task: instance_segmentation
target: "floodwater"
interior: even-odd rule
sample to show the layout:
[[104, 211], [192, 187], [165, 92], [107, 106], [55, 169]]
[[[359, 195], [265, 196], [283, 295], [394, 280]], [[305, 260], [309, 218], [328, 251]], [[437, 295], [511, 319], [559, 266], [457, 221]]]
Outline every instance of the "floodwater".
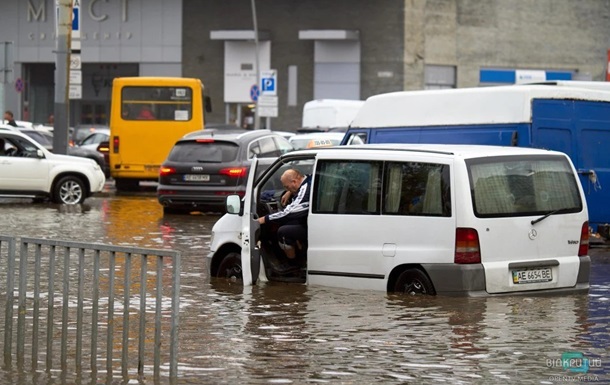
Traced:
[[[610, 383], [610, 249], [592, 248], [592, 274], [590, 294], [566, 296], [477, 298], [409, 297], [381, 293], [274, 283], [244, 288], [239, 283], [209, 278], [206, 265], [211, 229], [218, 216], [201, 214], [164, 217], [154, 195], [109, 196], [90, 198], [84, 206], [70, 207], [47, 204], [32, 204], [28, 201], [0, 201], [0, 235], [103, 243], [151, 248], [171, 248], [182, 252], [181, 299], [178, 384], [326, 384], [503, 384], [507, 383], [558, 384], [569, 382]], [[35, 384], [105, 383], [98, 379], [72, 373], [24, 372], [3, 368], [0, 372], [0, 384]], [[587, 359], [588, 368], [564, 366], [561, 357], [565, 354]], [[112, 379], [106, 383], [154, 383], [150, 378], [128, 380]]]

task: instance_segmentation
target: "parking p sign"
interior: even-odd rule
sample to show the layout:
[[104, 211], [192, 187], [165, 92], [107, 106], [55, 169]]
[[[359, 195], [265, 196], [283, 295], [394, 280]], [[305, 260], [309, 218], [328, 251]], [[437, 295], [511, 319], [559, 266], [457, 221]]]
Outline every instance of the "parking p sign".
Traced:
[[261, 71], [261, 86], [260, 84], [261, 95], [269, 96], [273, 96], [277, 95], [277, 74], [276, 70], [268, 70], [264, 71]]

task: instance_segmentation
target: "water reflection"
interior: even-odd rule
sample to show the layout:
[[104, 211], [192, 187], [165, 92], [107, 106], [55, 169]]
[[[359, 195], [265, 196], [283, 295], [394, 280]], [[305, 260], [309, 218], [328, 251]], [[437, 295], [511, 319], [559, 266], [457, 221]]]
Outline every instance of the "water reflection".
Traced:
[[[108, 198], [92, 198], [80, 209], [69, 209], [55, 205], [35, 205], [19, 203], [0, 203], [3, 235], [39, 237], [157, 248], [172, 248], [182, 252], [179, 375], [178, 383], [190, 384], [211, 383], [358, 383], [398, 384], [411, 383], [490, 384], [517, 383], [560, 384], [553, 376], [574, 374], [548, 363], [568, 351], [582, 352], [587, 358], [600, 360], [601, 366], [592, 366], [588, 374], [597, 377], [600, 383], [610, 383], [610, 359], [607, 348], [610, 344], [610, 251], [594, 250], [590, 293], [586, 295], [538, 297], [452, 298], [444, 297], [409, 297], [294, 284], [271, 283], [245, 288], [236, 282], [208, 277], [206, 263], [211, 228], [218, 217], [205, 215], [164, 216], [155, 196], [113, 196]], [[54, 373], [18, 373], [0, 370], [0, 384], [64, 384], [80, 382], [77, 378]]]

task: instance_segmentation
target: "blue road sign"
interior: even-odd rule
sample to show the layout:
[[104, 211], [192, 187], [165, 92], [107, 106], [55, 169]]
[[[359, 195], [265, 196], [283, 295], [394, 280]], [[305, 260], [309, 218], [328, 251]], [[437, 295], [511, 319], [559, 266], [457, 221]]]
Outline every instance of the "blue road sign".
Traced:
[[267, 92], [272, 93], [276, 92], [275, 78], [262, 78], [262, 89], [263, 93]]
[[79, 31], [80, 24], [79, 21], [79, 8], [74, 7], [73, 10], [72, 29], [72, 31]]
[[252, 101], [257, 101], [260, 94], [260, 90], [258, 86], [259, 85], [253, 84], [250, 90], [250, 96]]

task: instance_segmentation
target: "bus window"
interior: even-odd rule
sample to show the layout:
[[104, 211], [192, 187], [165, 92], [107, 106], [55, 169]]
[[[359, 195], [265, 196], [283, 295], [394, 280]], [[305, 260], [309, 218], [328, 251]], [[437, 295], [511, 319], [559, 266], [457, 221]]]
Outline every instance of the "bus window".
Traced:
[[158, 181], [158, 168], [165, 159], [174, 143], [188, 132], [204, 129], [204, 110], [203, 87], [200, 79], [163, 77], [126, 77], [114, 79], [113, 84], [111, 107], [111, 144], [110, 159], [111, 175], [115, 180], [117, 190], [132, 190], [137, 188], [140, 181]]
[[182, 121], [190, 120], [192, 116], [193, 89], [184, 87], [141, 87], [131, 86], [123, 88], [121, 93], [122, 107], [122, 115], [124, 120], [149, 120]]

